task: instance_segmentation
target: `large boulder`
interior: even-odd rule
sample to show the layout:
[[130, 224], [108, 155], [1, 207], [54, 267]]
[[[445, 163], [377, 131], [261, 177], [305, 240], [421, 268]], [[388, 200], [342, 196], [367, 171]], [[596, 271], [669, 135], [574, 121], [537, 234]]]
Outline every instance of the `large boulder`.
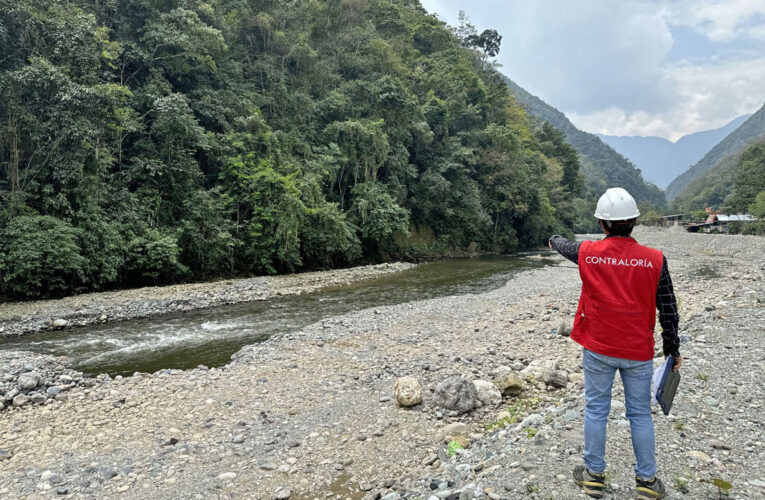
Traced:
[[500, 366], [497, 370], [494, 377], [494, 383], [502, 394], [510, 396], [516, 396], [522, 392], [524, 388], [524, 384], [523, 379], [510, 368], [506, 366]]
[[499, 404], [502, 399], [502, 395], [498, 387], [493, 382], [482, 380], [475, 380], [474, 382], [477, 392], [477, 399], [485, 406]]
[[409, 407], [422, 403], [423, 395], [421, 387], [418, 381], [413, 376], [405, 376], [397, 379], [394, 388], [394, 395], [398, 404], [403, 407]]
[[454, 376], [444, 380], [437, 385], [434, 395], [434, 400], [435, 404], [449, 410], [453, 410], [459, 413], [465, 413], [471, 411], [475, 408], [477, 399], [477, 392], [475, 384], [463, 376]]

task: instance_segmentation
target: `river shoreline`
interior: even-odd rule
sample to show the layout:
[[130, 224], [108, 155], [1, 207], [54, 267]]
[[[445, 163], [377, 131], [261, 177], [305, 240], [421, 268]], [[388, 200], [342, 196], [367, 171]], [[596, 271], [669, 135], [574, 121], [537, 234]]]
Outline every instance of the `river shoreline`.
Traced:
[[0, 303], [0, 340], [6, 336], [17, 336], [37, 332], [81, 327], [108, 322], [123, 321], [247, 302], [267, 300], [273, 297], [309, 293], [325, 288], [344, 285], [412, 268], [415, 264], [399, 262], [350, 268], [285, 275], [234, 279], [211, 282], [153, 287], [84, 294], [51, 300]]
[[[225, 367], [169, 370], [77, 386], [43, 406], [10, 408], [0, 421], [0, 497], [38, 500], [46, 498], [195, 499], [247, 498], [266, 499], [458, 499], [583, 498], [569, 476], [574, 465], [581, 462], [582, 391], [581, 348], [560, 333], [572, 320], [580, 288], [576, 266], [560, 258], [557, 265], [521, 272], [501, 288], [486, 293], [445, 297], [363, 310], [323, 320], [301, 330], [241, 349]], [[659, 472], [672, 498], [717, 498], [717, 488], [702, 482], [719, 478], [733, 484], [731, 498], [760, 499], [765, 491], [761, 374], [765, 364], [765, 257], [759, 237], [702, 235], [639, 228], [636, 240], [665, 251], [680, 305], [683, 366], [681, 387], [671, 416], [655, 415]], [[507, 369], [524, 378], [522, 393], [489, 401], [462, 415], [436, 406], [436, 386], [451, 376], [490, 381]], [[607, 499], [629, 498], [634, 491], [633, 461], [620, 381], [616, 383], [609, 427]], [[402, 375], [416, 378], [423, 390], [423, 402], [411, 408], [398, 407], [392, 387]], [[467, 446], [450, 456], [444, 440], [458, 439]]]

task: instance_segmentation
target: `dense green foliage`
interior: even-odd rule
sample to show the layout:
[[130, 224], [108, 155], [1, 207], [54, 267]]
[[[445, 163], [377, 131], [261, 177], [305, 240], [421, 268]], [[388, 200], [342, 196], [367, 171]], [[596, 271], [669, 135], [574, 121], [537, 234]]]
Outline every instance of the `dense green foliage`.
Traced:
[[677, 211], [686, 212], [712, 207], [727, 213], [736, 213], [751, 212], [758, 195], [765, 190], [765, 141], [756, 141], [742, 151], [724, 158], [693, 181], [673, 200], [673, 206]]
[[[758, 111], [748, 118], [745, 122], [709, 151], [706, 155], [687, 171], [673, 180], [666, 189], [667, 199], [674, 203], [675, 198], [685, 199], [696, 197], [703, 199], [706, 195], [698, 196], [700, 192], [708, 182], [694, 182], [708, 171], [714, 168], [721, 171], [730, 169], [735, 162], [733, 158], [750, 144], [756, 141], [765, 139], [765, 104]], [[718, 192], [710, 192], [707, 205], [715, 205], [719, 202], [722, 195]], [[687, 203], [681, 200], [682, 205]]]
[[1, 291], [5, 296], [32, 297], [125, 286], [323, 267], [465, 249], [505, 251], [542, 244], [551, 232], [569, 232], [573, 222], [571, 201], [581, 188], [577, 155], [552, 128], [534, 129], [487, 58], [500, 50], [497, 32], [459, 34], [425, 12], [416, 0], [311, 0], [297, 3], [268, 0], [0, 0], [0, 162]]
[[[596, 200], [607, 188], [616, 186], [623, 187], [634, 196], [637, 201], [659, 209], [667, 205], [663, 192], [656, 186], [644, 180], [640, 171], [634, 165], [595, 135], [577, 129], [563, 113], [531, 94], [508, 78], [504, 77], [514, 96], [527, 112], [541, 122], [547, 122], [564, 133], [567, 141], [574, 147], [579, 154], [586, 182], [587, 194], [583, 199]], [[581, 219], [581, 223], [587, 225], [592, 223], [590, 219]], [[591, 202], [594, 211], [595, 202]]]

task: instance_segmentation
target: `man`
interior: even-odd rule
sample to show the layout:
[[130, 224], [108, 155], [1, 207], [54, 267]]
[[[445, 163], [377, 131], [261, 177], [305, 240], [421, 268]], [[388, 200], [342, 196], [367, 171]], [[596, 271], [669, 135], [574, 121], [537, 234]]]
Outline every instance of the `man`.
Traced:
[[674, 292], [666, 260], [660, 251], [640, 245], [630, 236], [639, 213], [635, 200], [623, 188], [609, 188], [599, 200], [594, 214], [606, 236], [603, 240], [575, 243], [555, 234], [549, 239], [549, 246], [578, 265], [582, 284], [582, 291], [572, 331], [571, 338], [583, 346], [583, 366], [585, 381], [584, 464], [574, 469], [574, 481], [592, 498], [602, 498], [604, 490], [606, 428], [611, 401], [611, 393], [615, 372], [619, 370], [624, 386], [626, 415], [630, 423], [633, 448], [636, 459], [635, 473], [638, 499], [664, 498], [666, 494], [663, 484], [656, 476], [655, 440], [651, 409], [651, 384], [653, 372], [655, 309], [659, 310], [659, 319], [662, 329], [664, 356], [671, 355], [676, 359], [674, 370], [678, 370], [682, 362], [679, 352], [678, 317]]

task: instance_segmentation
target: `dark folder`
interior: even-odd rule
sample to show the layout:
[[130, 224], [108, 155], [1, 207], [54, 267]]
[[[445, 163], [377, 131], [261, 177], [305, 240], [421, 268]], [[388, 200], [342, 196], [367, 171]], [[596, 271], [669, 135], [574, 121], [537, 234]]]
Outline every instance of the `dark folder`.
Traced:
[[679, 372], [674, 372], [673, 368], [675, 364], [675, 360], [673, 356], [669, 356], [667, 364], [661, 379], [661, 382], [657, 391], [656, 398], [660, 405], [665, 415], [669, 414], [675, 395], [680, 380], [680, 376]]

